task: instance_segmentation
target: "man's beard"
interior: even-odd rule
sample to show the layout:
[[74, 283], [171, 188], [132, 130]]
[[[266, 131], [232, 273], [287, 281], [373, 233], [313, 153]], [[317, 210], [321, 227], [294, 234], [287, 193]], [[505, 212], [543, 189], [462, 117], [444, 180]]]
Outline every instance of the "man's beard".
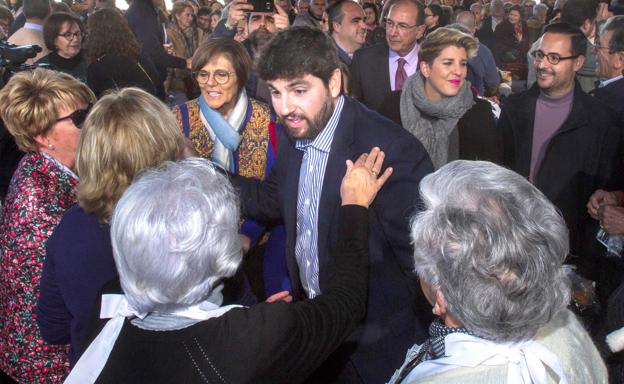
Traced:
[[260, 49], [270, 41], [274, 36], [274, 34], [270, 32], [264, 27], [260, 27], [253, 31], [248, 37], [252, 47], [256, 50]]
[[[328, 93], [323, 104], [323, 105], [317, 114], [311, 120], [301, 114], [294, 112], [288, 115], [279, 118], [281, 124], [287, 128], [287, 134], [291, 139], [300, 140], [314, 140], [324, 128], [333, 113], [334, 107], [331, 96]], [[300, 137], [293, 137], [290, 129], [288, 126], [288, 117], [292, 118], [295, 117], [306, 121], [309, 129]]]

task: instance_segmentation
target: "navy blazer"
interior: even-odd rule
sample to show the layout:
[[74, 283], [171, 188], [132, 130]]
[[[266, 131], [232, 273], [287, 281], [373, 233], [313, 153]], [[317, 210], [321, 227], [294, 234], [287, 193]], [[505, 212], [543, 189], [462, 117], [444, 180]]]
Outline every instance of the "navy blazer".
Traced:
[[[386, 153], [385, 166], [393, 166], [394, 172], [369, 209], [369, 248], [370, 259], [368, 309], [365, 321], [343, 345], [359, 376], [367, 383], [384, 383], [401, 364], [409, 347], [425, 338], [426, 330], [423, 319], [430, 320], [430, 311], [417, 313], [417, 299], [421, 293], [415, 275], [408, 226], [408, 221], [420, 202], [418, 188], [420, 180], [433, 169], [429, 156], [419, 141], [407, 131], [352, 99], [346, 98], [334, 137], [325, 173], [319, 206], [318, 235], [319, 276], [321, 292], [326, 287], [333, 269], [332, 253], [336, 245], [338, 229], [338, 215], [340, 204], [340, 185], [346, 169], [345, 160], [354, 159], [377, 145]], [[301, 284], [295, 254], [297, 197], [300, 168], [303, 154], [285, 134], [284, 129], [278, 149], [278, 160], [267, 180], [262, 182], [233, 175], [233, 182], [239, 188], [245, 213], [251, 217], [263, 220], [283, 219], [286, 230], [287, 262], [295, 298], [305, 297]]]
[[379, 111], [386, 96], [391, 92], [391, 88], [389, 70], [389, 48], [386, 42], [367, 47], [361, 48], [354, 53], [350, 68], [351, 73], [352, 93], [353, 97], [360, 101], [373, 110]]

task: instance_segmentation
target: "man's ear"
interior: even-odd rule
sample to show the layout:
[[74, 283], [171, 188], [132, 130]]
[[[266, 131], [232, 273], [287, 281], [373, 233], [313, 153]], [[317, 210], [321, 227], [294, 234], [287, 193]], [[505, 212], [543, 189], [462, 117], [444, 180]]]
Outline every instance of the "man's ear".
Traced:
[[583, 55], [581, 55], [575, 59], [574, 60], [574, 71], [576, 72], [580, 70], [583, 66], [585, 61], [585, 56]]
[[342, 74], [340, 68], [336, 68], [330, 77], [328, 84], [329, 91], [332, 98], [336, 98], [341, 94], [342, 86]]

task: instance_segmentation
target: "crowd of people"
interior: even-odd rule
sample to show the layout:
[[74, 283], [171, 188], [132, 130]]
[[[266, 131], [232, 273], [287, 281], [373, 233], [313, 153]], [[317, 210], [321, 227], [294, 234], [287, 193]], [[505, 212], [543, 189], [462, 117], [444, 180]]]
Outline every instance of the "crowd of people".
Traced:
[[548, 383], [624, 383], [624, 55], [624, 0], [581, 0], [277, 0], [268, 2], [177, 0], [169, 7], [161, 0], [132, 0], [123, 11], [112, 0], [0, 0], [0, 382], [35, 383]]

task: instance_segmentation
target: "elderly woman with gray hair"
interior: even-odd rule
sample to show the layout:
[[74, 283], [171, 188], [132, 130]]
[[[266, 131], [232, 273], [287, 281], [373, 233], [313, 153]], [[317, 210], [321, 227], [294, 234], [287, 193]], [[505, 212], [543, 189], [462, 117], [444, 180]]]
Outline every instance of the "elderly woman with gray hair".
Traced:
[[115, 208], [111, 222], [111, 235], [114, 258], [125, 295], [103, 295], [100, 314], [102, 318], [112, 317], [75, 366], [65, 383], [196, 383], [219, 382], [228, 383], [301, 382], [338, 346], [364, 316], [366, 307], [368, 250], [368, 207], [392, 171], [390, 167], [377, 179], [375, 170], [381, 170], [384, 154], [376, 148], [367, 155], [362, 155], [355, 164], [347, 160], [347, 171], [341, 186], [342, 209], [335, 263], [335, 277], [327, 290], [315, 299], [292, 304], [282, 301], [260, 304], [250, 308], [222, 305], [222, 279], [234, 274], [243, 259], [239, 234], [239, 203], [233, 185], [207, 161], [197, 158], [171, 163], [145, 173], [127, 189]]
[[424, 178], [419, 186], [425, 209], [411, 220], [411, 232], [414, 248], [415, 267], [424, 293], [438, 318], [430, 325], [430, 339], [409, 349], [404, 365], [394, 373], [390, 383], [607, 383], [606, 369], [589, 336], [572, 313], [566, 309], [570, 296], [569, 282], [562, 264], [568, 252], [568, 233], [563, 218], [545, 196], [520, 175], [488, 162], [454, 161]]

